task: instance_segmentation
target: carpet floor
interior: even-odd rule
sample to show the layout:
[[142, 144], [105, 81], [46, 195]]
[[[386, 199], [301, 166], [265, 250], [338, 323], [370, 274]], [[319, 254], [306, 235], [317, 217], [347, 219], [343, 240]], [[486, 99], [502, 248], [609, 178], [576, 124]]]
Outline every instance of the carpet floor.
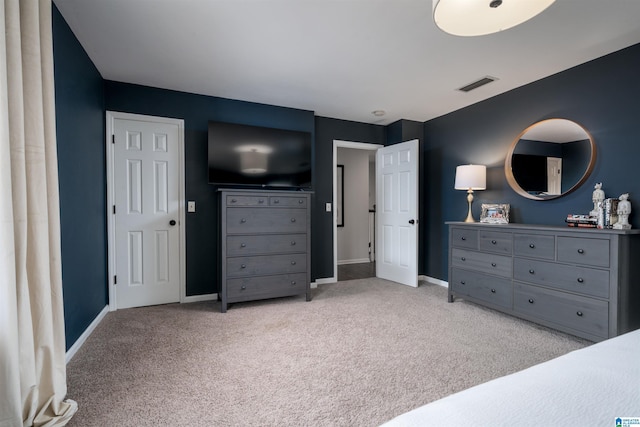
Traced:
[[305, 302], [302, 296], [230, 305], [227, 314], [220, 313], [217, 301], [186, 304], [171, 304], [109, 312], [67, 366], [68, 397], [77, 401], [80, 409], [67, 426], [375, 426], [409, 410], [461, 390], [528, 367], [592, 343], [460, 300], [447, 304], [446, 288], [422, 282], [417, 289], [374, 278], [324, 284], [313, 290], [313, 301]]

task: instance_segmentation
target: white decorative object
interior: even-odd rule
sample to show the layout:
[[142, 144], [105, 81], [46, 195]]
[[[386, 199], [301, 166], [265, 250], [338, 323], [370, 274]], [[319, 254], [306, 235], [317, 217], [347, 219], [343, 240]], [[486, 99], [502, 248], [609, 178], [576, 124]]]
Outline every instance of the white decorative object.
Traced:
[[486, 166], [482, 165], [462, 165], [456, 167], [455, 185], [455, 189], [460, 190], [467, 190], [468, 212], [465, 222], [476, 222], [473, 217], [471, 208], [473, 199], [473, 190], [482, 190], [486, 189]]
[[628, 221], [629, 214], [631, 213], [631, 204], [628, 199], [630, 194], [626, 193], [620, 196], [618, 206], [617, 208], [618, 220], [613, 226], [614, 229], [631, 229], [631, 225]]
[[598, 217], [602, 209], [602, 203], [605, 198], [605, 194], [602, 188], [602, 183], [595, 183], [595, 189], [592, 196], [593, 205], [594, 205], [593, 209], [589, 214], [594, 217]]

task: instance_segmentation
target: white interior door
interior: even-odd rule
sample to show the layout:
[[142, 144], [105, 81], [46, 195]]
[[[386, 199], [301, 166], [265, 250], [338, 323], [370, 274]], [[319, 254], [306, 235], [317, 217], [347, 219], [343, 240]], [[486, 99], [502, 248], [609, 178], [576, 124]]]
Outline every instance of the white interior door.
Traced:
[[407, 285], [417, 287], [418, 283], [417, 268], [418, 254], [417, 242], [418, 230], [418, 160], [419, 144], [418, 139], [382, 148], [377, 151], [376, 166], [376, 198], [377, 204], [376, 261], [376, 276], [382, 278]]
[[181, 128], [176, 122], [163, 123], [141, 117], [136, 119], [112, 117], [109, 122], [112, 132], [112, 170], [113, 228], [113, 254], [114, 283], [110, 303], [122, 308], [177, 302], [180, 300], [181, 279], [181, 230], [180, 152]]
[[547, 164], [548, 186], [547, 194], [554, 195], [559, 195], [562, 193], [561, 186], [562, 164], [562, 159], [553, 157], [547, 157]]

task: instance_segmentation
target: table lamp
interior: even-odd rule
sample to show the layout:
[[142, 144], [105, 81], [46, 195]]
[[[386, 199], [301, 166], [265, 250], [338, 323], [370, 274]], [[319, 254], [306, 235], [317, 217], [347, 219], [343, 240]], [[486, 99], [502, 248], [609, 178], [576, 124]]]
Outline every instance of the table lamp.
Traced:
[[486, 166], [482, 165], [469, 165], [461, 165], [456, 167], [455, 186], [455, 190], [467, 190], [468, 212], [465, 222], [475, 222], [472, 213], [473, 190], [486, 190]]

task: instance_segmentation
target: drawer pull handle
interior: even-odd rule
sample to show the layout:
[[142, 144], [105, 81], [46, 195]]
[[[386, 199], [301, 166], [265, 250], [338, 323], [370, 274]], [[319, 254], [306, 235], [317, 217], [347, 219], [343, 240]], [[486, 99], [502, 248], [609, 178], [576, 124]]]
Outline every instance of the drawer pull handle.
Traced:
[[300, 198], [298, 201], [299, 204], [302, 204], [303, 202], [302, 198], [301, 200]]
[[291, 281], [291, 285], [294, 286], [296, 285], [296, 281]]
[[235, 203], [238, 201], [235, 199], [231, 199], [231, 203]]
[[239, 221], [242, 223], [246, 223], [246, 219], [244, 218], [243, 218]]
[[580, 277], [578, 279], [577, 277], [577, 281], [580, 283], [583, 283], [584, 281], [584, 279]]
[[495, 263], [491, 263], [492, 268], [493, 267], [496, 267], [498, 265]]
[[241, 288], [241, 290], [246, 290], [246, 286], [244, 285], [242, 285]]
[[280, 200], [279, 202], [279, 199], [275, 199], [274, 202], [274, 204], [279, 204]]
[[293, 246], [297, 245], [296, 244], [296, 242], [295, 241], [291, 241], [290, 245], [291, 244]]
[[243, 248], [247, 247], [246, 246], [246, 243], [241, 243], [240, 247], [241, 246]]
[[495, 289], [491, 289], [491, 293], [496, 293], [496, 290]]
[[296, 261], [291, 261], [291, 265], [296, 265]]
[[581, 317], [583, 316], [583, 312], [579, 311], [575, 314], [577, 314], [577, 316]]
[[531, 274], [535, 274], [535, 271], [532, 269], [530, 269], [529, 272]]
[[466, 241], [466, 237], [464, 235], [463, 237], [462, 235], [461, 240]]
[[466, 282], [464, 281], [459, 282], [462, 284], [460, 285], [466, 285]]
[[534, 302], [534, 300], [532, 299], [528, 299], [528, 302], [531, 304], [535, 303]]
[[584, 249], [579, 249], [576, 251], [580, 254], [584, 254]]
[[265, 203], [264, 202], [264, 200], [263, 199], [259, 199], [258, 203], [261, 204]]
[[532, 249], [536, 248], [534, 247], [536, 246], [532, 243], [528, 245], [530, 246], [529, 247]]
[[241, 268], [244, 268], [242, 269], [246, 268], [246, 264], [241, 264]]
[[291, 222], [294, 223], [296, 222], [296, 219], [295, 218], [291, 218]]
[[497, 241], [496, 240], [492, 240], [491, 243], [495, 245], [496, 243], [497, 245]]
[[462, 262], [463, 261], [466, 261], [466, 258], [465, 257], [461, 257]]

